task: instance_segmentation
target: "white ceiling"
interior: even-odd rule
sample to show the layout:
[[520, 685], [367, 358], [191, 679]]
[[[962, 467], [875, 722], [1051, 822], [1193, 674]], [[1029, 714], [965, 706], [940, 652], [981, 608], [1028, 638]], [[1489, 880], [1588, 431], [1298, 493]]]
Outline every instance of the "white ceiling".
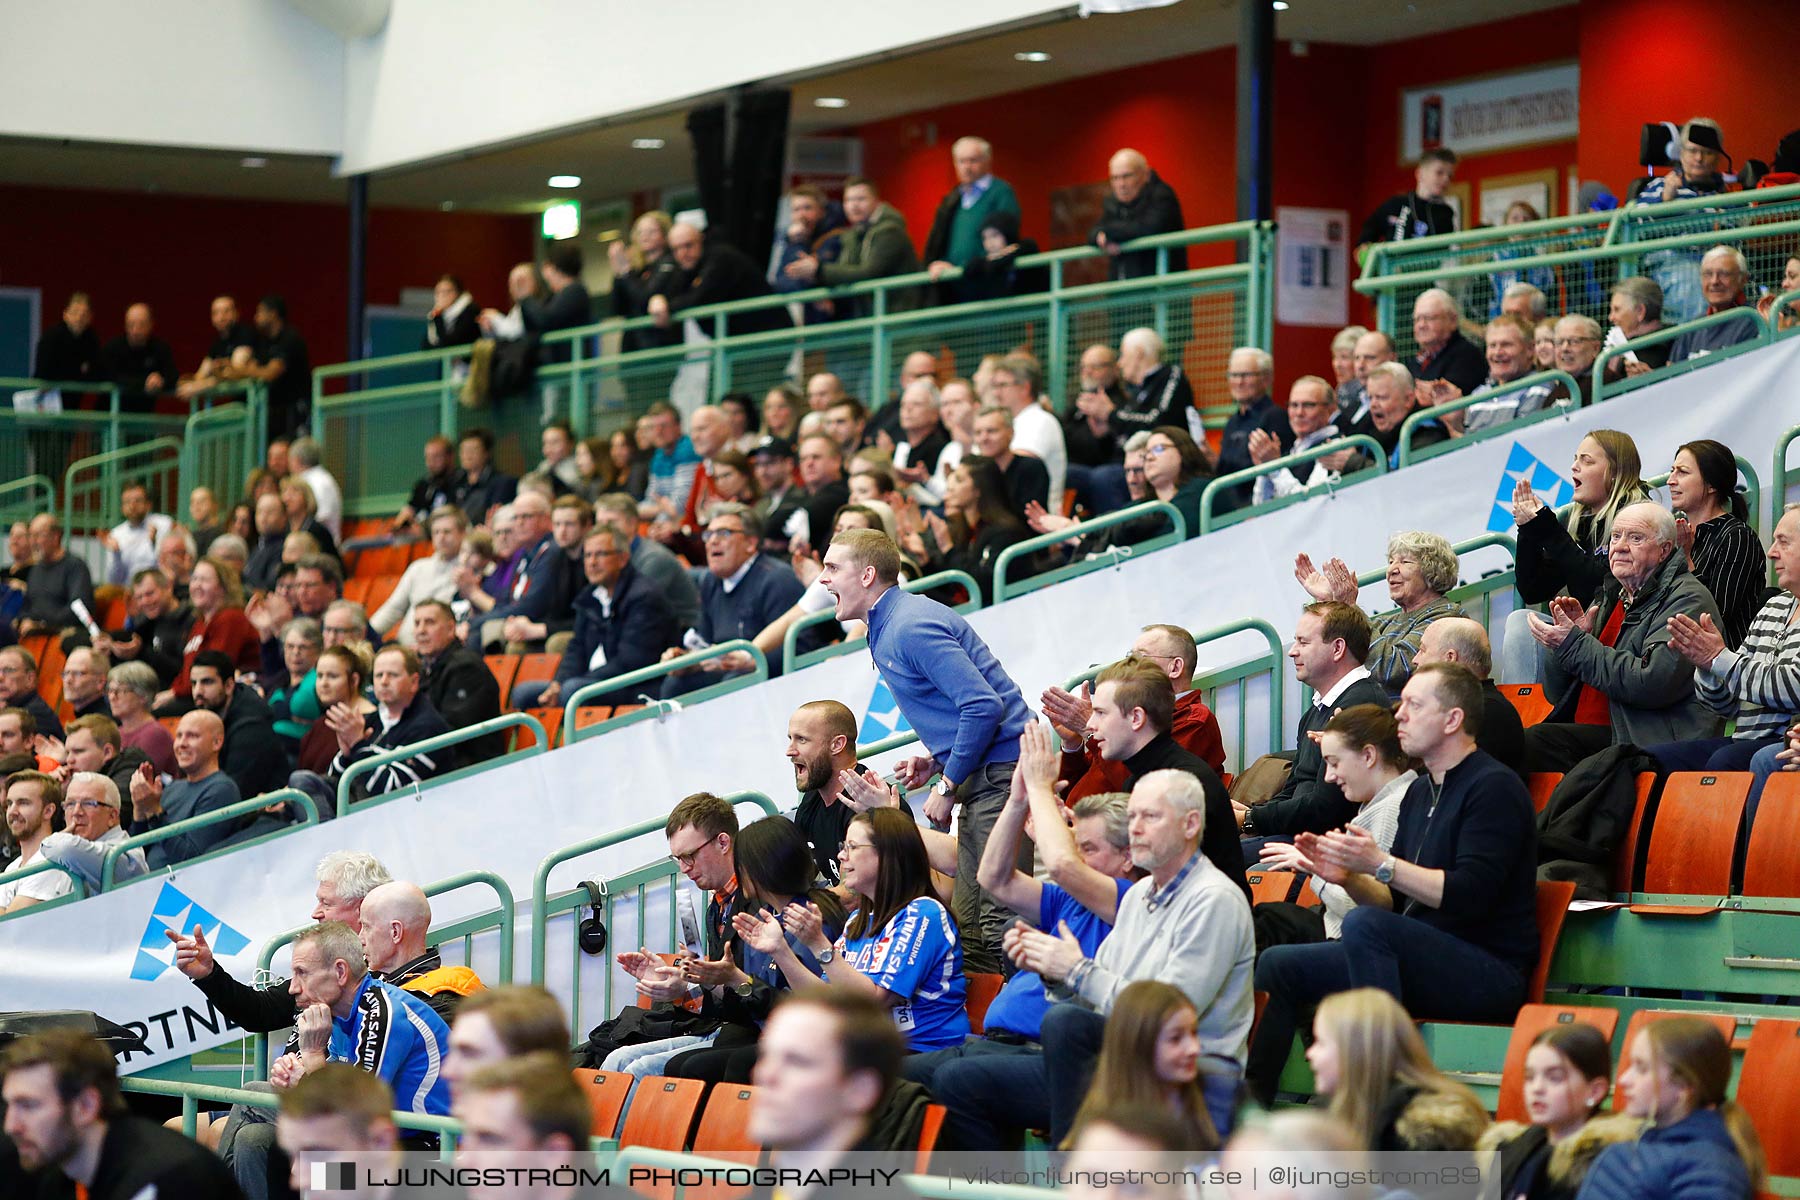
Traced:
[[[1212, 49], [1236, 41], [1236, 0], [1183, 0], [1168, 7], [1081, 19], [1071, 10], [1037, 25], [923, 48], [900, 48], [869, 61], [845, 64], [806, 78], [755, 81], [793, 88], [793, 133], [817, 133]], [[383, 206], [510, 212], [535, 212], [548, 201], [575, 195], [592, 205], [645, 189], [682, 185], [692, 179], [682, 114], [705, 97], [695, 97], [675, 111], [633, 115], [593, 128], [373, 178], [371, 202]], [[241, 165], [245, 153], [0, 138], [0, 183], [333, 203], [343, 202], [346, 182], [332, 175], [330, 159], [272, 156], [257, 170]], [[1577, 3], [1573, 0], [1295, 0], [1277, 16], [1277, 39], [1368, 46]], [[585, 184], [576, 192], [554, 192], [543, 181], [557, 173], [581, 175]], [[1020, 63], [1012, 56], [1023, 49], [1049, 52], [1048, 63]], [[828, 111], [812, 105], [817, 96], [844, 97], [849, 106]], [[665, 138], [661, 151], [633, 150], [633, 138]]]

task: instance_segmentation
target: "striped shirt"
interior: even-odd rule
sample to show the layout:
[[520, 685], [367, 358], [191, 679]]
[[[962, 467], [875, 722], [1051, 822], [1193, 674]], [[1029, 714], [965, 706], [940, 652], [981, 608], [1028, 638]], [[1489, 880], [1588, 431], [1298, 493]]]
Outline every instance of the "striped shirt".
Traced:
[[1735, 739], [1764, 740], [1782, 735], [1800, 714], [1800, 625], [1793, 622], [1798, 602], [1793, 593], [1782, 591], [1767, 602], [1757, 614], [1741, 647], [1721, 651], [1710, 665], [1696, 671], [1696, 689], [1702, 700], [1714, 711], [1726, 716], [1736, 715]]
[[1730, 512], [1695, 526], [1691, 558], [1692, 573], [1707, 588], [1719, 610], [1722, 621], [1721, 629], [1728, 647], [1740, 647], [1766, 595], [1765, 550], [1756, 532]]
[[1437, 619], [1466, 616], [1459, 604], [1445, 597], [1440, 597], [1411, 612], [1396, 609], [1371, 618], [1371, 638], [1369, 651], [1364, 664], [1376, 681], [1396, 698], [1411, 674], [1413, 658], [1417, 653], [1425, 628]]

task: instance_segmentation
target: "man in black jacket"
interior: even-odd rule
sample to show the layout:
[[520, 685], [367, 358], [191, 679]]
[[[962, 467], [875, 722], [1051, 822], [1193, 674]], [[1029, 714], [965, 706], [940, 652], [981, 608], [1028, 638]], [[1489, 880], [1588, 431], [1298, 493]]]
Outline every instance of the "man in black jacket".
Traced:
[[1248, 1082], [1264, 1104], [1272, 1099], [1282, 1063], [1307, 1011], [1331, 994], [1362, 986], [1376, 986], [1392, 994], [1414, 1019], [1488, 1023], [1511, 1023], [1524, 999], [1540, 949], [1536, 915], [1537, 846], [1531, 801], [1520, 777], [1476, 747], [1482, 704], [1480, 684], [1466, 668], [1441, 662], [1417, 669], [1406, 684], [1397, 714], [1401, 749], [1424, 764], [1402, 801], [1391, 853], [1368, 830], [1352, 826], [1296, 840], [1296, 847], [1326, 879], [1340, 883], [1355, 900], [1337, 941], [1268, 948], [1256, 966], [1255, 987], [1270, 994], [1253, 1043]]
[[1408, 366], [1416, 381], [1445, 380], [1455, 385], [1463, 395], [1471, 394], [1480, 388], [1488, 373], [1485, 349], [1462, 334], [1460, 327], [1462, 316], [1460, 305], [1447, 291], [1432, 287], [1420, 294], [1415, 303], [1412, 317], [1414, 337], [1419, 349]]
[[116, 663], [135, 661], [145, 665], [155, 672], [160, 687], [169, 688], [180, 670], [194, 621], [192, 610], [178, 602], [170, 578], [159, 568], [145, 568], [135, 573], [130, 584], [131, 611], [120, 639], [104, 635], [94, 645]]
[[1091, 700], [1091, 715], [1084, 733], [1104, 760], [1121, 763], [1128, 772], [1126, 790], [1152, 771], [1171, 769], [1183, 771], [1198, 778], [1206, 798], [1200, 851], [1250, 898], [1241, 843], [1235, 833], [1231, 803], [1220, 778], [1210, 765], [1174, 740], [1170, 733], [1174, 718], [1175, 694], [1171, 679], [1161, 668], [1145, 659], [1127, 658], [1100, 671]]
[[[482, 657], [467, 648], [455, 636], [456, 619], [448, 603], [428, 599], [413, 608], [414, 648], [420, 658], [425, 694], [450, 728], [463, 729], [501, 715], [501, 700], [498, 684]], [[472, 764], [498, 757], [505, 752], [504, 734], [494, 733], [459, 745], [463, 763]]]
[[6, 1133], [16, 1146], [23, 1169], [44, 1172], [43, 1195], [61, 1195], [65, 1178], [72, 1193], [94, 1200], [125, 1200], [137, 1197], [205, 1196], [212, 1200], [242, 1198], [223, 1160], [188, 1138], [128, 1112], [119, 1087], [113, 1053], [89, 1033], [73, 1029], [55, 1029], [27, 1037], [9, 1046], [0, 1061], [0, 1082], [7, 1110]]
[[[387, 645], [376, 655], [371, 678], [378, 710], [363, 716], [347, 703], [337, 704], [322, 718], [335, 734], [340, 748], [330, 767], [330, 781], [335, 788], [353, 764], [404, 747], [409, 747], [449, 732], [450, 728], [421, 687], [421, 663], [415, 651], [402, 645]], [[421, 752], [381, 766], [362, 776], [351, 791], [357, 799], [415, 786], [454, 769], [457, 761], [455, 747]]]
[[[588, 586], [576, 597], [574, 632], [552, 681], [519, 683], [514, 689], [512, 707], [516, 710], [562, 705], [581, 688], [655, 664], [664, 649], [675, 644], [679, 633], [668, 599], [630, 566], [630, 546], [612, 526], [603, 524], [590, 533], [583, 543], [583, 560]], [[637, 697], [608, 692], [591, 698], [593, 704], [629, 703]]]
[[238, 687], [231, 658], [219, 650], [205, 650], [196, 655], [189, 674], [195, 705], [218, 714], [224, 726], [224, 744], [220, 756], [220, 769], [235, 782], [241, 796], [249, 799], [284, 787], [289, 770], [286, 753], [274, 729], [274, 716], [266, 701], [250, 687]]
[[[647, 311], [660, 329], [680, 323], [688, 309], [773, 294], [766, 278], [753, 261], [740, 250], [719, 239], [707, 237], [698, 226], [679, 221], [671, 227], [668, 238], [670, 250], [682, 274], [671, 279], [671, 291], [650, 297]], [[732, 336], [790, 327], [791, 321], [785, 306], [775, 305], [737, 314], [727, 317], [726, 334]], [[711, 321], [706, 322], [706, 332], [712, 333]]]
[[[101, 384], [106, 382], [101, 367], [101, 343], [92, 326], [92, 310], [88, 295], [84, 291], [70, 294], [59, 322], [45, 331], [38, 341], [34, 365], [35, 378], [61, 383]], [[66, 403], [64, 407], [80, 407], [74, 403]]]
[[123, 333], [105, 344], [101, 353], [102, 369], [108, 381], [119, 387], [123, 411], [149, 412], [156, 395], [175, 392], [179, 374], [169, 343], [153, 334], [154, 322], [149, 304], [135, 303], [126, 310]]
[[[590, 295], [581, 281], [582, 257], [580, 249], [572, 244], [562, 244], [552, 251], [541, 268], [542, 277], [552, 293], [548, 299], [528, 296], [520, 302], [521, 315], [528, 333], [540, 335], [592, 324]], [[545, 363], [568, 362], [571, 358], [571, 342], [561, 341], [540, 347], [539, 360]]]
[[[1315, 699], [1299, 720], [1293, 769], [1281, 791], [1254, 809], [1233, 802], [1241, 832], [1247, 837], [1282, 836], [1285, 841], [1302, 832], [1321, 833], [1347, 824], [1356, 814], [1358, 807], [1344, 796], [1341, 788], [1325, 779], [1321, 749], [1311, 734], [1322, 729], [1338, 710], [1368, 702], [1388, 707], [1388, 696], [1363, 665], [1371, 639], [1369, 620], [1359, 607], [1334, 601], [1309, 602], [1302, 610], [1289, 651], [1297, 680], [1314, 690]], [[1255, 860], [1254, 847], [1246, 847], [1246, 858]]]
[[[1154, 172], [1141, 152], [1128, 148], [1117, 151], [1109, 161], [1109, 194], [1103, 203], [1102, 219], [1091, 232], [1088, 240], [1110, 256], [1110, 279], [1135, 278], [1157, 274], [1157, 250], [1122, 251], [1122, 243], [1146, 236], [1185, 229], [1180, 203], [1172, 188]], [[1187, 252], [1184, 246], [1167, 249], [1167, 272], [1187, 270]]]

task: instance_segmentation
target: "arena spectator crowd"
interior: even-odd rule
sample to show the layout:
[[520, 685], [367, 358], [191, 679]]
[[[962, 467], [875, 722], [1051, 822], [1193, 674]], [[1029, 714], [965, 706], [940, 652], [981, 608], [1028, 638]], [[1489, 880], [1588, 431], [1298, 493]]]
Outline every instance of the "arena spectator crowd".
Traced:
[[[1327, 546], [1297, 547], [1287, 658], [1313, 700], [1295, 723], [1293, 754], [1230, 764], [1188, 629], [1154, 623], [1078, 688], [1027, 696], [941, 588], [916, 593], [903, 583], [954, 569], [992, 597], [1003, 551], [1088, 518], [1159, 499], [1197, 536], [1209, 482], [1214, 515], [1281, 502], [1369, 467], [1361, 435], [1398, 468], [1409, 417], [1413, 451], [1492, 430], [1553, 405], [1585, 405], [1601, 346], [1654, 332], [1671, 313], [1664, 287], [1647, 274], [1612, 289], [1610, 331], [1515, 278], [1476, 323], [1447, 289], [1416, 298], [1409, 355], [1384, 331], [1347, 327], [1279, 402], [1270, 353], [1245, 345], [1208, 364], [1146, 327], [1083, 348], [1074, 394], [1046, 397], [1043, 364], [1025, 347], [970, 365], [914, 350], [890, 395], [873, 395], [826, 355], [804, 379], [683, 409], [660, 400], [628, 426], [584, 441], [548, 412], [531, 469], [512, 475], [484, 427], [426, 441], [418, 479], [383, 533], [422, 550], [373, 607], [345, 596], [349, 497], [309, 434], [307, 351], [279, 296], [264, 297], [248, 330], [229, 296], [212, 304], [217, 341], [193, 376], [181, 377], [142, 304], [104, 347], [78, 294], [38, 348], [45, 380], [115, 384], [138, 405], [244, 378], [267, 384], [274, 442], [240, 498], [195, 490], [180, 521], [128, 484], [93, 571], [50, 512], [12, 530], [8, 582], [21, 601], [0, 632], [0, 752], [7, 835], [0, 913], [61, 899], [121, 841], [293, 787], [330, 820], [338, 804], [421, 784], [501, 755], [501, 737], [432, 744], [511, 709], [650, 704], [747, 674], [756, 648], [780, 674], [786, 631], [806, 619], [800, 649], [860, 636], [921, 746], [886, 779], [857, 765], [854, 715], [834, 696], [801, 705], [787, 725], [798, 807], [742, 825], [722, 786], [672, 803], [666, 849], [705, 901], [698, 939], [669, 960], [632, 945], [612, 948], [652, 1017], [603, 1023], [577, 1052], [592, 1069], [756, 1086], [751, 1132], [781, 1158], [915, 1145], [924, 1102], [944, 1106], [944, 1149], [1013, 1149], [1034, 1132], [1078, 1153], [1125, 1145], [1196, 1159], [1273, 1145], [1383, 1149], [1502, 1147], [1509, 1195], [1689, 1195], [1668, 1182], [1701, 1171], [1733, 1198], [1763, 1187], [1764, 1152], [1727, 1090], [1731, 1048], [1703, 1021], [1647, 1025], [1619, 1065], [1629, 1119], [1595, 1115], [1615, 1071], [1607, 1045], [1560, 1028], [1536, 1040], [1526, 1069], [1560, 1081], [1525, 1129], [1493, 1127], [1474, 1095], [1433, 1066], [1414, 1021], [1512, 1022], [1543, 952], [1536, 915], [1541, 848], [1527, 776], [1585, 770], [1634, 745], [1663, 771], [1751, 771], [1750, 821], [1766, 780], [1800, 765], [1800, 506], [1782, 512], [1766, 547], [1748, 521], [1731, 446], [1708, 438], [1678, 448], [1662, 505], [1628, 431], [1595, 428], [1579, 445], [1561, 510], [1521, 481], [1511, 500], [1523, 607], [1492, 632], [1453, 598], [1463, 572], [1452, 544], [1429, 529], [1391, 532], [1382, 605], [1365, 611], [1358, 571]], [[592, 1118], [568, 1071], [569, 1017], [541, 988], [490, 988], [430, 945], [431, 903], [365, 853], [328, 854], [288, 981], [240, 983], [217, 967], [203, 931], [171, 931], [177, 971], [245, 1031], [292, 1031], [267, 1080], [279, 1106], [234, 1105], [187, 1139], [127, 1113], [100, 1043], [62, 1030], [20, 1039], [0, 1059], [18, 1167], [98, 1196], [183, 1187], [256, 1199], [306, 1189], [301, 1165], [322, 1151], [391, 1152], [421, 1139], [393, 1125], [394, 1111], [461, 1118], [460, 1161], [513, 1150], [583, 1155]], [[649, 317], [634, 346], [678, 345], [691, 307], [925, 270], [931, 281], [887, 308], [1030, 291], [1017, 199], [986, 140], [965, 136], [921, 251], [873, 181], [850, 180], [840, 206], [810, 185], [791, 190], [769, 272], [695, 222], [647, 212], [612, 250], [614, 314]], [[591, 321], [578, 252], [560, 249], [541, 270], [515, 269], [510, 310], [480, 309], [456, 276], [439, 280], [424, 345], [468, 347], [467, 384], [495, 396], [568, 348], [539, 338]], [[1121, 280], [1158, 269], [1133, 239], [1182, 228], [1180, 200], [1138, 151], [1120, 149], [1092, 241]], [[1384, 203], [1361, 228], [1363, 245], [1450, 232], [1453, 153], [1427, 152], [1412, 192]], [[298, 816], [292, 797], [131, 850], [119, 878], [176, 865], [282, 828]], [[1752, 303], [1744, 256], [1723, 244], [1697, 259], [1697, 293], [1709, 314]], [[1163, 531], [1154, 515], [1025, 556], [1009, 579]], [[1307, 1125], [1257, 1114], [1275, 1104], [1297, 1038], [1326, 1108]], [[853, 296], [740, 313], [730, 333], [866, 315]], [[1557, 1144], [1588, 1125], [1609, 1144], [1555, 1191], [1533, 1190]], [[1702, 325], [1661, 348], [1677, 363], [1754, 337], [1749, 320]], [[1203, 422], [1189, 368], [1220, 373], [1232, 409], [1218, 430]], [[553, 655], [553, 673], [503, 688], [483, 656]], [[1528, 728], [1495, 683], [1543, 685], [1553, 708]], [[1706, 174], [1700, 121], [1683, 129], [1695, 162], [1652, 193], [1673, 200]], [[1256, 902], [1249, 871], [1292, 873], [1291, 900]], [[1551, 320], [1550, 361], [1577, 379], [1574, 394], [1541, 380], [1540, 328]], [[1616, 362], [1631, 375], [1660, 365], [1649, 351]], [[651, 683], [614, 682], [681, 659]]]

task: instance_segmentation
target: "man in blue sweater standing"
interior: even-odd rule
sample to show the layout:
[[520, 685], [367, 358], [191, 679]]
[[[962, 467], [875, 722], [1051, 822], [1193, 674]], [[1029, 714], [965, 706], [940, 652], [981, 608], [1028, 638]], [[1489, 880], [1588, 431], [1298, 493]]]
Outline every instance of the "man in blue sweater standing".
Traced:
[[962, 934], [965, 968], [972, 972], [998, 972], [1006, 960], [1000, 949], [1003, 933], [1016, 916], [978, 888], [977, 875], [986, 841], [1007, 802], [1023, 729], [1034, 719], [1019, 690], [986, 645], [959, 614], [937, 602], [898, 588], [899, 552], [893, 541], [880, 531], [849, 530], [835, 536], [823, 560], [822, 583], [837, 600], [837, 620], [866, 620], [871, 657], [906, 719], [930, 753], [901, 761], [896, 769], [901, 786], [912, 790], [939, 776], [923, 811], [934, 824], [947, 827], [954, 804], [962, 803], [954, 904]]

